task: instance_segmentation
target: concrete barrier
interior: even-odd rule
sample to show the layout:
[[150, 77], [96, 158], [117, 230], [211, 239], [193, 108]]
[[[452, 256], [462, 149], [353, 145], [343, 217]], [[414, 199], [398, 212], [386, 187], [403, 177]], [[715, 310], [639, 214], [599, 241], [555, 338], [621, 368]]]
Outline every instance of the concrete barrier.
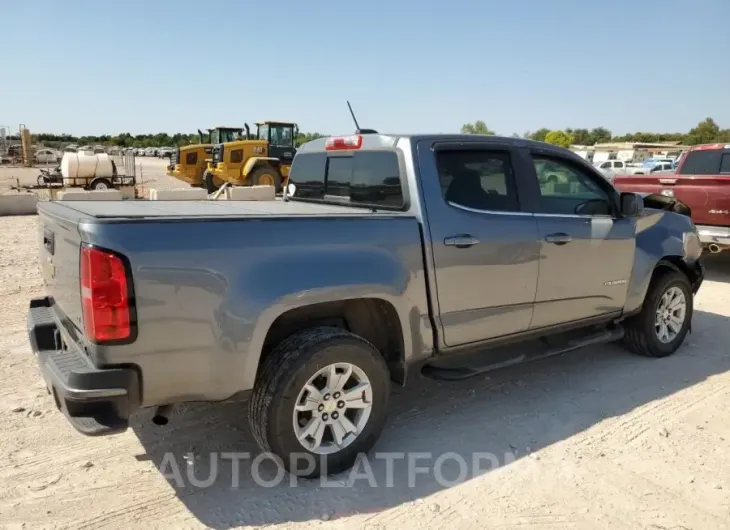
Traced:
[[136, 198], [135, 194], [135, 190], [134, 186], [124, 186], [119, 189], [120, 192], [123, 200], [132, 200]]
[[122, 193], [117, 190], [101, 190], [89, 191], [81, 189], [74, 189], [70, 188], [65, 191], [58, 193], [57, 200], [65, 201], [102, 200], [110, 201], [115, 200], [122, 200]]
[[173, 200], [177, 201], [182, 200], [203, 200], [207, 198], [207, 193], [205, 189], [199, 188], [182, 188], [178, 189], [150, 189], [150, 200]]
[[37, 208], [38, 196], [31, 193], [26, 193], [22, 194], [16, 194], [0, 195], [0, 216], [29, 215], [33, 215], [37, 214]]
[[239, 187], [230, 187], [226, 189], [226, 199], [229, 200], [254, 201], [275, 201], [275, 190], [274, 186], [262, 185], [255, 185], [257, 186]]

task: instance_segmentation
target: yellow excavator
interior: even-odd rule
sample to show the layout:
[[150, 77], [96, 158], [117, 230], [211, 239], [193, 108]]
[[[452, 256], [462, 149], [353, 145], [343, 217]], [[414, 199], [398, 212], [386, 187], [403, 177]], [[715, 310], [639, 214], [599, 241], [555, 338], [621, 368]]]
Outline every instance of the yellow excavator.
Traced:
[[257, 128], [255, 136], [250, 134], [249, 126], [245, 124], [247, 138], [224, 142], [213, 143], [212, 152], [212, 160], [208, 163], [202, 178], [203, 185], [210, 194], [226, 183], [239, 186], [268, 185], [274, 186], [277, 193], [281, 191], [288, 178], [291, 164], [296, 153], [296, 138], [299, 131], [297, 124], [289, 122], [271, 121], [264, 121], [255, 123]]
[[204, 187], [203, 175], [213, 154], [213, 146], [222, 143], [236, 141], [249, 134], [244, 135], [244, 128], [219, 126], [209, 129], [204, 133], [198, 129], [199, 143], [176, 148], [172, 154], [166, 171], [167, 175], [174, 177], [195, 187]]

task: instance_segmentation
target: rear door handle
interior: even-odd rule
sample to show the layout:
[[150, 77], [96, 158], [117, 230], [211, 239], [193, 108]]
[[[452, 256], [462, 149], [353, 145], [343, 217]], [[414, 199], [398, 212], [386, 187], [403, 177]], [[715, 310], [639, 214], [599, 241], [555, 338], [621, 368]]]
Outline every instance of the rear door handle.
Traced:
[[568, 234], [562, 233], [558, 233], [554, 234], [546, 235], [545, 240], [546, 242], [551, 243], [558, 245], [563, 245], [568, 243], [573, 239]]
[[448, 246], [453, 246], [457, 248], [468, 248], [478, 244], [479, 240], [472, 236], [468, 234], [461, 234], [455, 236], [444, 238], [444, 244]]

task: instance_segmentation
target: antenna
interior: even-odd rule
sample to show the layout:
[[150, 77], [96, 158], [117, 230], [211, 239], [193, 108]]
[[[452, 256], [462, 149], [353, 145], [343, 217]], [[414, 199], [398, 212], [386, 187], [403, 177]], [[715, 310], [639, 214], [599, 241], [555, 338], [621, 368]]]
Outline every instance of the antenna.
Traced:
[[360, 129], [360, 128], [351, 105], [349, 101], [347, 101], [347, 104], [351, 115], [354, 122], [356, 126], [356, 134], [377, 134], [377, 131], [373, 129]]
[[359, 125], [356, 118], [353, 110], [349, 101], [347, 101], [347, 104], [353, 120], [356, 126], [356, 131], [359, 132], [360, 130]]

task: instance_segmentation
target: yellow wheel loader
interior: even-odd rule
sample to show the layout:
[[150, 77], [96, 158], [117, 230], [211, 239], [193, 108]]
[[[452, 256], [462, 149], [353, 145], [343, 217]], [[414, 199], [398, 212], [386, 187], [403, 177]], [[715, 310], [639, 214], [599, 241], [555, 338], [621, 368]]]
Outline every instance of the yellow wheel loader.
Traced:
[[204, 132], [198, 130], [199, 143], [176, 148], [172, 154], [166, 171], [167, 175], [174, 177], [195, 187], [204, 187], [203, 176], [208, 163], [212, 158], [213, 146], [222, 143], [236, 141], [245, 137], [243, 128], [237, 127], [215, 127]]
[[257, 129], [255, 136], [250, 135], [246, 124], [247, 139], [217, 143], [212, 150], [213, 156], [203, 175], [203, 184], [210, 194], [226, 183], [238, 186], [273, 185], [277, 193], [281, 191], [287, 181], [291, 164], [296, 153], [296, 137], [298, 133], [298, 127], [295, 123], [272, 121], [256, 122]]

